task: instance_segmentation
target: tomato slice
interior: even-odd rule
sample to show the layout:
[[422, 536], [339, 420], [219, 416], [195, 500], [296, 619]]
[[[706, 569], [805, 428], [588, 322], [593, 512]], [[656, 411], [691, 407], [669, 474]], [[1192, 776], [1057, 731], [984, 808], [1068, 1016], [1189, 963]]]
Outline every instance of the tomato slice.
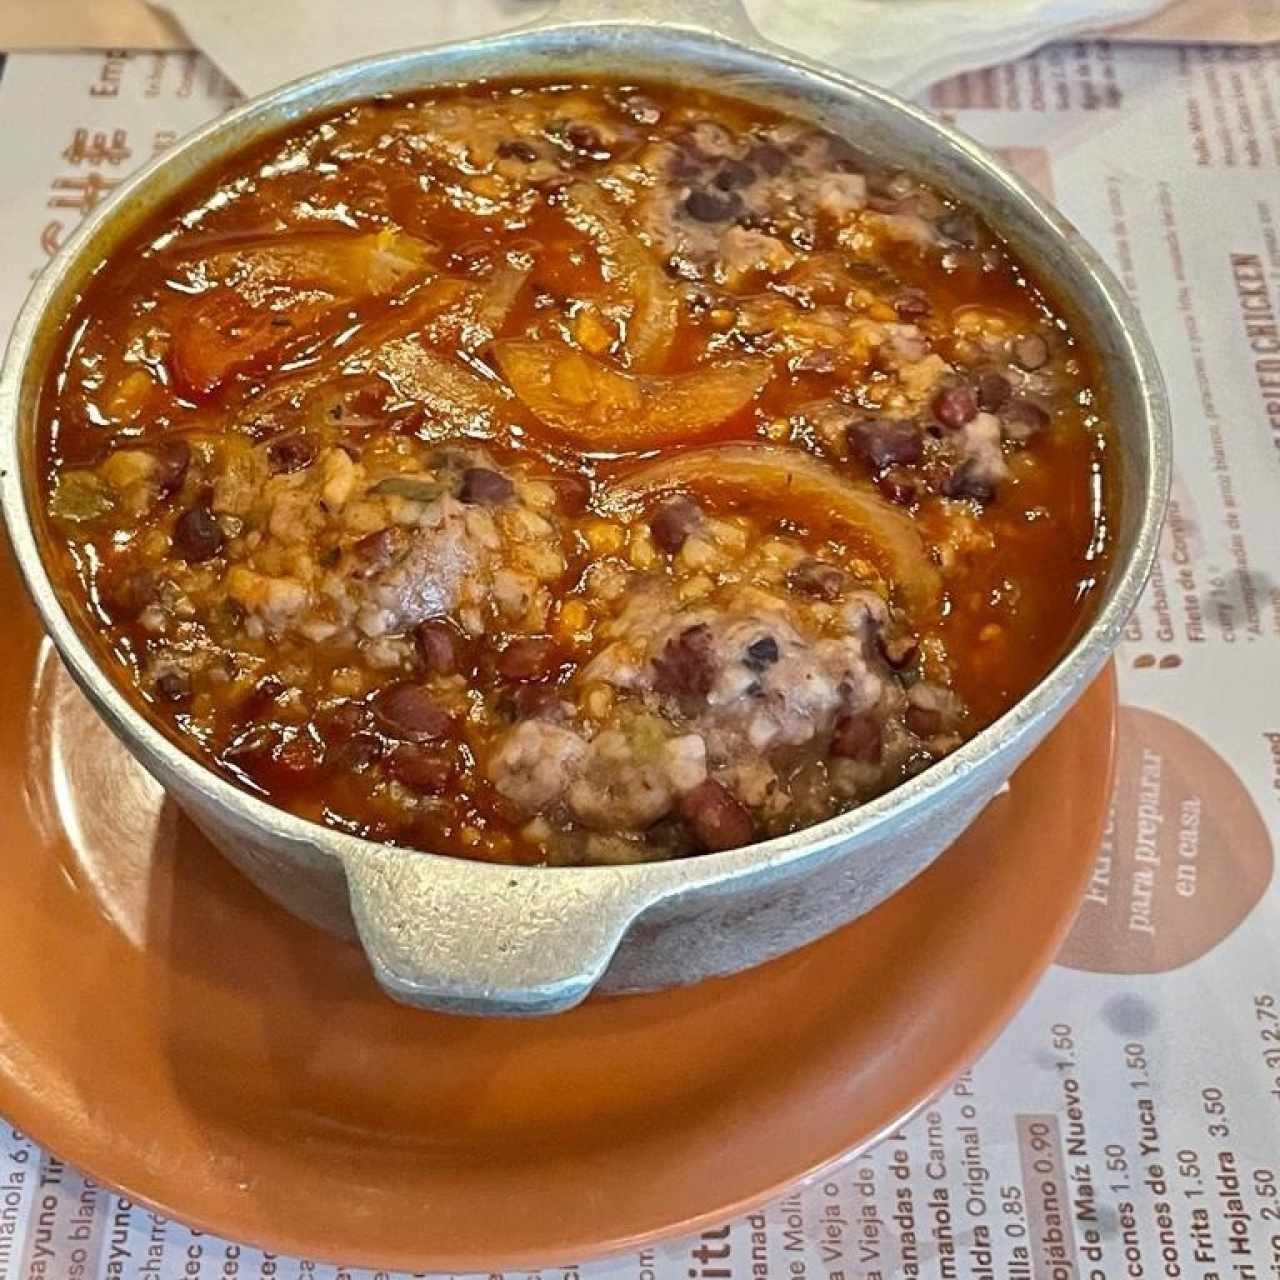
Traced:
[[204, 400], [211, 396], [235, 373], [265, 364], [268, 358], [295, 330], [294, 320], [285, 313], [256, 310], [229, 289], [217, 288], [202, 295], [190, 306], [174, 331], [169, 363], [176, 391], [186, 399]]

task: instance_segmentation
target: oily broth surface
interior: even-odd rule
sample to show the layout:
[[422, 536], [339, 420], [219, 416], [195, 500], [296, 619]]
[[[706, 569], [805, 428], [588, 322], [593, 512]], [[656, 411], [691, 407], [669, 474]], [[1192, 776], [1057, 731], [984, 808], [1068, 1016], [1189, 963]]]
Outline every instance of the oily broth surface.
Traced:
[[[550, 107], [539, 118], [562, 131], [547, 151], [568, 182], [590, 182], [609, 196], [656, 185], [643, 172], [647, 152], [703, 119], [739, 135], [782, 126], [782, 117], [706, 94], [591, 84], [469, 88], [424, 99], [363, 104], [260, 145], [194, 186], [100, 272], [67, 325], [68, 340], [42, 397], [42, 456], [49, 495], [69, 472], [92, 471], [114, 452], [151, 449], [166, 439], [236, 435], [257, 449], [305, 424], [309, 391], [259, 420], [253, 408], [274, 390], [328, 369], [437, 280], [484, 284], [503, 268], [527, 273], [496, 334], [583, 348], [585, 311], [606, 333], [591, 358], [627, 371], [628, 308], [618, 301], [618, 266], [567, 213], [554, 178], [537, 188], [492, 182], [495, 166], [456, 148], [416, 144], [404, 122], [471, 105], [557, 99], [569, 121], [624, 132], [616, 144], [577, 148]], [[805, 451], [867, 488], [885, 475], [823, 434], [810, 410], [828, 401], [875, 415], [878, 393], [896, 377], [877, 363], [827, 359], [821, 342], [779, 337], [754, 312], [782, 301], [804, 319], [860, 290], [871, 297], [845, 310], [871, 323], [906, 292], [926, 295], [929, 350], [966, 377], [965, 345], [973, 335], [1047, 333], [1053, 340], [1051, 422], [1027, 441], [1003, 442], [1009, 476], [982, 502], [924, 487], [906, 507], [941, 571], [944, 591], [936, 616], [913, 621], [923, 673], [953, 691], [965, 708], [957, 737], [968, 737], [1023, 695], [1060, 656], [1107, 567], [1106, 526], [1111, 497], [1099, 387], [1088, 354], [1021, 266], [985, 231], [978, 249], [883, 238], [854, 252], [841, 243], [842, 225], [818, 219], [816, 234], [782, 238], [796, 262], [784, 271], [751, 270], [727, 285], [718, 266], [665, 259], [664, 272], [679, 300], [674, 335], [655, 375], [682, 375], [737, 357], [772, 360], [773, 373], [758, 395], [699, 434], [697, 446], [772, 442]], [[204, 761], [293, 811], [358, 833], [465, 856], [524, 861], [592, 859], [591, 854], [551, 855], [487, 775], [485, 760], [510, 717], [494, 654], [527, 633], [546, 640], [538, 683], [565, 691], [577, 717], [589, 716], [581, 672], [597, 651], [603, 615], [592, 603], [588, 626], [560, 625], [567, 601], [592, 601], [587, 578], [602, 559], [673, 578], [681, 590], [699, 575], [660, 556], [628, 560], [629, 524], [607, 518], [609, 488], [646, 460], [677, 456], [683, 445], [615, 449], [606, 432], [584, 447], [513, 399], [497, 421], [448, 422], [381, 372], [344, 407], [340, 426], [357, 444], [371, 429], [423, 443], [477, 443], [500, 472], [513, 468], [556, 489], [564, 563], [539, 626], [489, 619], [482, 637], [468, 637], [472, 666], [448, 736], [447, 786], [418, 792], [392, 779], [371, 788], [365, 763], [340, 760], [323, 724], [337, 702], [370, 700], [386, 683], [417, 677], [409, 658], [392, 670], [366, 669], [347, 649], [256, 639], [250, 688], [238, 675], [215, 685], [198, 676], [182, 700], [167, 701], [151, 676], [157, 634], [111, 603], [112, 585], [149, 534], [171, 539], [175, 509], [198, 499], [190, 472], [179, 490], [125, 518], [116, 510], [102, 523], [50, 521], [49, 549], [66, 589], [86, 596], [101, 621], [104, 658], [124, 686]], [[267, 316], [292, 318], [279, 345], [227, 370], [212, 388], [184, 386], [173, 370], [173, 341], [199, 302], [220, 287], [200, 266], [240, 247], [311, 235], [369, 237], [388, 229], [431, 246], [429, 279], [374, 296], [339, 297], [307, 281], [273, 282], [230, 327]], [[747, 553], [770, 535], [792, 540], [861, 580], [872, 579], [858, 548], [798, 513], [782, 493], [699, 494], [707, 517], [747, 526]], [[414, 339], [496, 387], [502, 381], [490, 349], [447, 321]], [[837, 284], [805, 282], [802, 267], [822, 256], [839, 264]], [[662, 261], [634, 206], [618, 202], [622, 222]], [[735, 572], [736, 533], [706, 574], [717, 583]], [[206, 635], [208, 650], [245, 653], [244, 636]], [[823, 816], [812, 808], [776, 827], [757, 817], [760, 836]], [[637, 96], [658, 114], [652, 123], [625, 105]], [[374, 729], [382, 761], [401, 748]], [[285, 670], [292, 648], [305, 652], [304, 670]], [[285, 686], [282, 696], [263, 696], [264, 679]], [[277, 736], [259, 751], [248, 730]], [[926, 396], [909, 416], [930, 418]], [[918, 755], [903, 763], [901, 777], [922, 765]]]

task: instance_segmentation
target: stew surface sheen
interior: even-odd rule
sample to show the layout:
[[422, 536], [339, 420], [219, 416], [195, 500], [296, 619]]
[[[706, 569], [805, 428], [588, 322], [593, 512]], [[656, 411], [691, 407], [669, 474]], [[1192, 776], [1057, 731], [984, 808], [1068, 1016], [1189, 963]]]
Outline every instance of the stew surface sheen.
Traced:
[[471, 858], [557, 864], [640, 861], [724, 849], [804, 827], [871, 798], [942, 757], [1024, 695], [1062, 653], [1109, 564], [1105, 400], [1080, 339], [975, 212], [847, 142], [741, 102], [650, 85], [502, 83], [358, 105], [269, 141], [197, 184], [102, 269], [68, 323], [64, 354], [46, 381], [41, 420], [48, 544], [63, 589], [87, 604], [115, 678], [194, 755], [243, 786], [311, 819], [368, 837]]

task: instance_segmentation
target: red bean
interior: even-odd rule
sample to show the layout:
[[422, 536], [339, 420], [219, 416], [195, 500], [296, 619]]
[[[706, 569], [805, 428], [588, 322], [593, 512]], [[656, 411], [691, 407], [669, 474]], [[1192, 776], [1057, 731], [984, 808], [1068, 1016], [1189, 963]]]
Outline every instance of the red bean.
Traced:
[[749, 162], [768, 176], [777, 176], [785, 168], [787, 163], [785, 153], [778, 147], [770, 143], [763, 143], [753, 148], [747, 158]]
[[306, 436], [294, 434], [281, 437], [271, 441], [267, 447], [268, 467], [272, 474], [292, 473], [305, 468], [313, 462], [317, 452], [316, 444]]
[[392, 752], [387, 761], [386, 767], [391, 776], [403, 785], [422, 794], [438, 795], [446, 790], [454, 774], [454, 762], [451, 757], [440, 752], [409, 744], [399, 744]]
[[722, 194], [718, 192], [700, 189], [696, 189], [689, 194], [684, 203], [685, 211], [696, 221], [707, 223], [725, 222], [734, 218], [741, 209], [742, 201], [736, 192]]
[[508, 477], [490, 469], [479, 467], [469, 467], [463, 471], [458, 498], [463, 503], [479, 505], [498, 505], [510, 499], [514, 492], [514, 484]]
[[407, 532], [398, 526], [390, 526], [366, 535], [351, 545], [351, 551], [357, 563], [356, 577], [370, 577], [390, 566], [403, 550], [408, 538]]
[[375, 695], [371, 706], [381, 729], [391, 737], [413, 742], [424, 742], [449, 736], [453, 726], [453, 718], [423, 686], [403, 682], [384, 688]]
[[1014, 440], [1024, 440], [1046, 428], [1050, 422], [1049, 414], [1042, 408], [1030, 400], [1020, 397], [1010, 401], [1001, 408], [999, 415], [1003, 430], [1007, 437]]
[[240, 768], [252, 771], [259, 770], [270, 761], [273, 752], [280, 742], [280, 731], [277, 727], [260, 724], [254, 724], [241, 731], [222, 751], [222, 758]]
[[499, 157], [515, 159], [525, 163], [531, 163], [539, 159], [539, 152], [529, 143], [520, 139], [506, 139], [501, 142], [496, 149], [496, 153]]
[[931, 300], [923, 290], [918, 288], [906, 288], [893, 299], [893, 306], [900, 319], [912, 321], [929, 316], [932, 310]]
[[568, 473], [560, 473], [549, 478], [549, 482], [555, 490], [561, 506], [567, 514], [575, 515], [584, 511], [591, 497], [591, 483], [585, 476]]
[[127, 620], [135, 618], [158, 599], [158, 582], [155, 573], [148, 569], [133, 569], [106, 581], [101, 589], [101, 599], [108, 612], [117, 620]]
[[934, 399], [932, 405], [933, 414], [944, 426], [954, 429], [962, 428], [976, 416], [978, 409], [974, 392], [965, 384], [955, 384], [942, 390]]
[[1043, 367], [1049, 361], [1050, 353], [1048, 344], [1044, 337], [1038, 334], [1030, 334], [1017, 339], [1013, 346], [1014, 361], [1025, 371], [1034, 371]]
[[876, 470], [895, 464], [912, 464], [919, 461], [923, 453], [923, 437], [918, 425], [910, 420], [898, 420], [867, 418], [851, 423], [846, 430], [846, 441], [851, 452]]
[[456, 632], [450, 624], [442, 620], [430, 620], [419, 624], [414, 631], [414, 639], [425, 673], [435, 675], [447, 675], [455, 673], [460, 668], [460, 646]]
[[182, 487], [188, 471], [191, 457], [191, 448], [186, 440], [176, 438], [163, 440], [153, 450], [159, 466], [156, 478], [157, 487], [161, 497], [168, 497], [175, 493]]
[[825, 601], [833, 601], [839, 597], [847, 583], [847, 575], [838, 568], [816, 559], [805, 559], [795, 566], [787, 575], [787, 584], [793, 591]]
[[999, 372], [988, 372], [979, 379], [975, 389], [976, 401], [981, 411], [996, 412], [1010, 399], [1012, 389], [1007, 379]]
[[678, 553], [689, 536], [699, 528], [704, 515], [697, 503], [685, 496], [677, 496], [661, 504], [654, 513], [649, 522], [654, 542], [663, 550], [671, 554]]
[[694, 836], [703, 848], [710, 851], [721, 851], [743, 846], [751, 842], [754, 837], [754, 826], [749, 812], [724, 786], [712, 779], [707, 779], [697, 787], [683, 796], [680, 802], [680, 812], [692, 829]]
[[673, 177], [680, 179], [693, 179], [702, 175], [705, 165], [705, 161], [701, 154], [689, 144], [678, 148], [672, 157], [670, 171]]
[[908, 707], [905, 716], [906, 727], [915, 735], [922, 738], [929, 738], [937, 735], [942, 726], [942, 715], [939, 710], [913, 705]]
[[359, 732], [344, 740], [329, 745], [325, 754], [325, 762], [344, 772], [360, 773], [365, 771], [378, 761], [383, 753], [383, 744], [374, 734]]
[[841, 353], [834, 347], [824, 345], [811, 348], [793, 361], [792, 368], [799, 371], [827, 374], [833, 373], [838, 367]]
[[247, 692], [238, 704], [236, 710], [238, 719], [242, 722], [260, 719], [272, 704], [285, 692], [286, 686], [280, 679], [273, 675], [266, 675], [257, 681], [253, 688]]
[[836, 723], [831, 741], [830, 752], [833, 757], [850, 759], [866, 763], [880, 763], [883, 748], [881, 723], [871, 711], [843, 715]]
[[322, 712], [319, 718], [321, 735], [327, 740], [340, 741], [368, 729], [372, 723], [371, 713], [367, 707], [360, 703], [352, 701], [345, 701]]
[[555, 669], [554, 648], [551, 640], [545, 637], [530, 637], [511, 640], [498, 655], [495, 666], [498, 674], [505, 679], [519, 681], [532, 681], [545, 678]]
[[219, 554], [223, 546], [224, 536], [211, 510], [206, 505], [197, 505], [183, 512], [175, 523], [173, 538], [174, 550], [181, 557], [191, 563], [204, 562]]
[[713, 181], [717, 188], [724, 191], [731, 191], [752, 185], [757, 180], [757, 174], [751, 166], [735, 159], [725, 159]]
[[981, 471], [975, 461], [970, 459], [953, 468], [946, 476], [942, 485], [943, 492], [947, 497], [972, 499], [984, 503], [989, 501], [995, 496], [995, 487], [991, 479]]
[[689, 627], [667, 642], [661, 654], [652, 660], [655, 672], [654, 687], [660, 692], [678, 696], [705, 697], [710, 691], [714, 682], [713, 636], [710, 627], [703, 622]]
[[159, 676], [155, 682], [155, 691], [158, 697], [170, 703], [178, 703], [187, 701], [191, 696], [192, 691], [190, 679], [187, 673], [179, 671], [170, 671]]
[[295, 777], [309, 773], [318, 767], [321, 762], [321, 749], [319, 743], [308, 733], [300, 731], [292, 733], [285, 737], [276, 745], [271, 754], [271, 758], [276, 768], [287, 776]]
[[589, 125], [581, 123], [574, 123], [567, 128], [564, 135], [566, 140], [575, 150], [583, 152], [594, 152], [601, 149], [602, 141], [597, 131]]
[[888, 500], [902, 506], [910, 506], [917, 498], [920, 485], [918, 478], [910, 472], [902, 468], [890, 467], [877, 481], [878, 488]]
[[500, 712], [511, 722], [527, 719], [557, 721], [566, 718], [565, 705], [560, 691], [557, 687], [541, 684], [525, 684], [516, 685], [501, 696], [498, 703]]

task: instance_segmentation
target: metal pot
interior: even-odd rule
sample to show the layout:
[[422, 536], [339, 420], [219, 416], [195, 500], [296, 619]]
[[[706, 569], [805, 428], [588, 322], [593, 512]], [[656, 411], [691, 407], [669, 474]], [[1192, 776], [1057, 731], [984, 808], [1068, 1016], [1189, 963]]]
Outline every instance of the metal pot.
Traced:
[[[753, 30], [738, 0], [632, 0], [624, 16], [607, 0], [563, 0], [550, 17], [511, 34], [373, 58], [320, 73], [253, 100], [197, 131], [139, 173], [91, 216], [37, 282], [16, 323], [0, 380], [0, 492], [12, 546], [36, 606], [67, 667], [105, 720], [221, 851], [267, 894], [315, 925], [359, 939], [381, 984], [393, 997], [427, 1008], [475, 1014], [539, 1014], [568, 1009], [591, 991], [638, 992], [750, 967], [809, 942], [866, 912], [924, 870], [969, 824], [1098, 672], [1116, 644], [1153, 563], [1170, 477], [1170, 431], [1163, 383], [1139, 318], [1108, 269], [1068, 222], [970, 140], [892, 95], [771, 46]], [[1122, 494], [1112, 570], [1087, 624], [1058, 665], [1008, 713], [936, 766], [867, 805], [801, 832], [726, 853], [648, 865], [577, 868], [525, 868], [473, 863], [361, 841], [279, 810], [212, 773], [145, 718], [98, 663], [87, 612], [52, 583], [39, 548], [43, 520], [35, 461], [35, 420], [41, 381], [76, 296], [106, 257], [192, 179], [290, 123], [378, 93], [401, 94], [436, 84], [496, 77], [581, 77], [597, 73], [702, 86], [782, 109], [893, 158], [980, 209], [1094, 343], [1110, 394], [1114, 475]]]

